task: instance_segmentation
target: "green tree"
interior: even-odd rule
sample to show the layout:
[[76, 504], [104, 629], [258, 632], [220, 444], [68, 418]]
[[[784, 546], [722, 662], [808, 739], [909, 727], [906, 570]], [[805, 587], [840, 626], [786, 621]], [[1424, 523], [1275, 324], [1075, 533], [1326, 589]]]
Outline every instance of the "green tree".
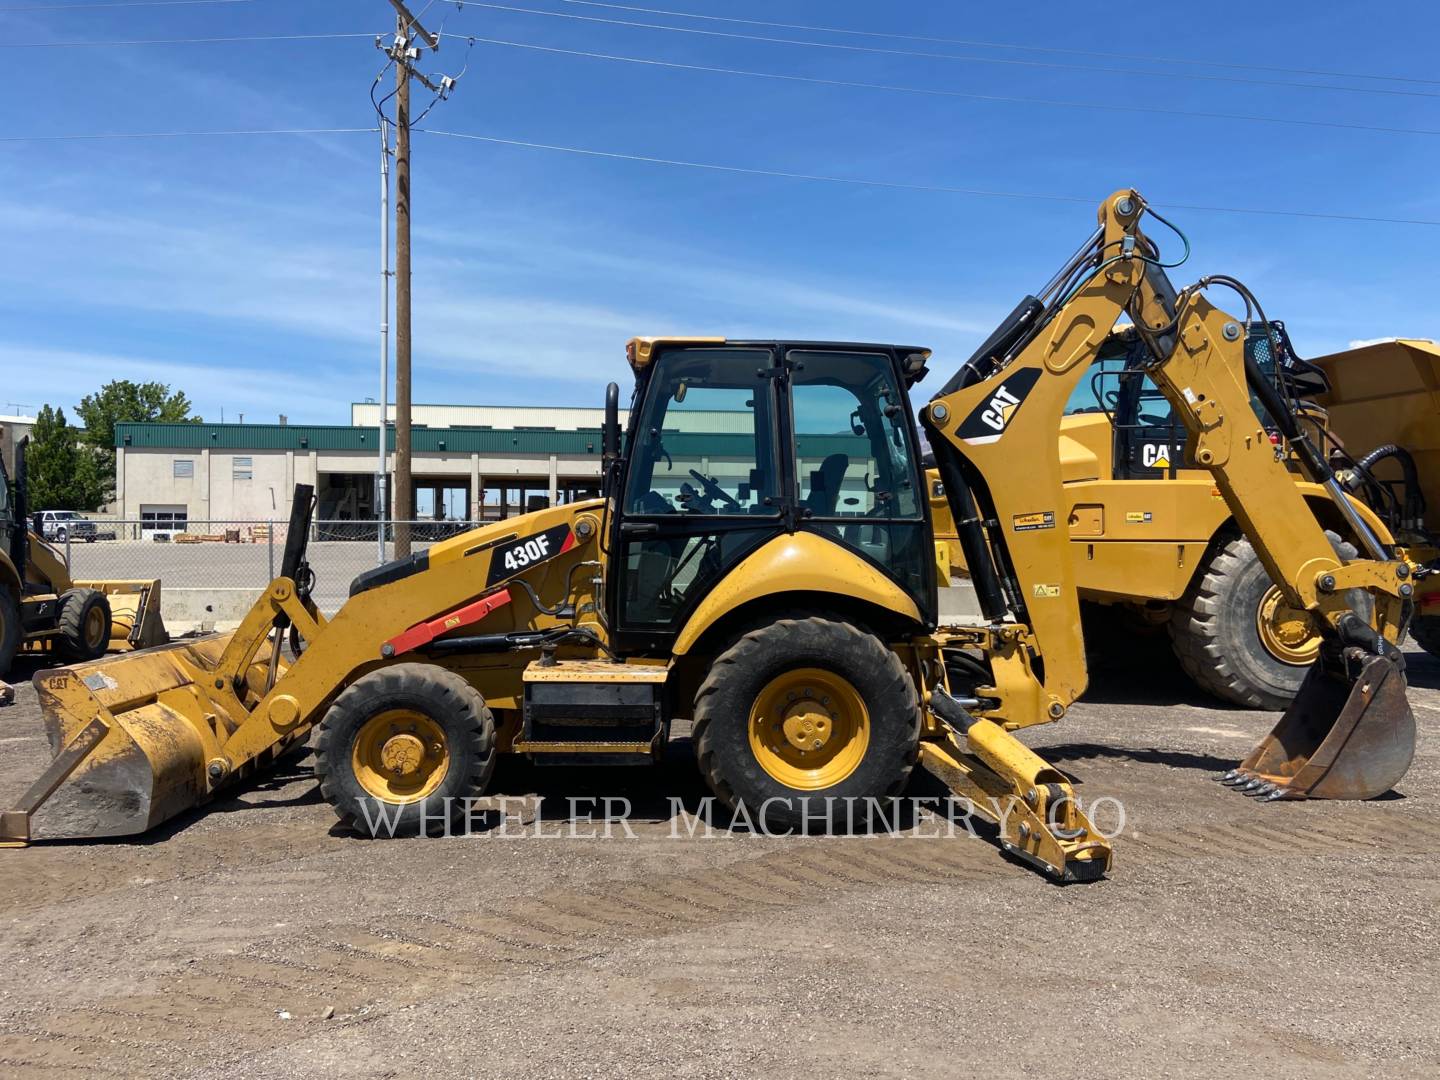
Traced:
[[89, 450], [80, 443], [81, 432], [69, 424], [62, 409], [45, 405], [40, 411], [32, 430], [26, 456], [30, 509], [34, 511], [57, 509], [88, 511], [98, 508], [106, 498], [106, 485], [87, 460]]
[[160, 382], [137, 383], [130, 380], [115, 380], [106, 384], [96, 393], [83, 398], [75, 412], [84, 426], [83, 438], [85, 459], [81, 465], [81, 472], [90, 478], [89, 483], [98, 483], [102, 491], [100, 503], [113, 498], [115, 470], [115, 428], [118, 423], [160, 422], [165, 423], [202, 423], [202, 418], [191, 415], [192, 405], [185, 393]]

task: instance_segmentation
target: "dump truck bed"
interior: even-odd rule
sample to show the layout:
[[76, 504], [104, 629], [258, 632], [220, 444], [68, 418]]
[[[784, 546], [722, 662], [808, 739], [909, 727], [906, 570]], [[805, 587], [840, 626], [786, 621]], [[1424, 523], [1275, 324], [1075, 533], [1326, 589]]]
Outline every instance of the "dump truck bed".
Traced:
[[1395, 442], [1414, 456], [1426, 505], [1440, 510], [1440, 344], [1424, 339], [1398, 339], [1331, 354], [1312, 361], [1326, 372], [1332, 391], [1316, 399], [1329, 413], [1329, 426], [1350, 453], [1358, 457], [1379, 446]]

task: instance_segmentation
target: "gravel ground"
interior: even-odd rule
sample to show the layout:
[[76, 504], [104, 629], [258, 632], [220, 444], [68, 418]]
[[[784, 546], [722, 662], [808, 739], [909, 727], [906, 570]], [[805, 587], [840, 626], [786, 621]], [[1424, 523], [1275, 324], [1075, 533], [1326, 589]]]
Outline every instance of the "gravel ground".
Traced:
[[[1435, 1076], [1440, 1068], [1440, 886], [1437, 882], [1440, 665], [1414, 653], [1409, 674], [1422, 745], [1400, 793], [1366, 804], [1256, 804], [1213, 783], [1274, 721], [1193, 696], [1163, 658], [1097, 675], [1092, 693], [1064, 720], [1026, 738], [1082, 782], [1082, 795], [1123, 800], [1127, 817], [1109, 880], [1062, 889], [1003, 859], [984, 838], [674, 838], [667, 796], [702, 797], [685, 739], [661, 769], [581, 773], [506, 769], [502, 790], [544, 793], [553, 807], [568, 795], [625, 794], [634, 801], [633, 836], [504, 839], [492, 833], [446, 840], [364, 841], [338, 828], [302, 757], [257, 786], [138, 842], [50, 845], [0, 853], [0, 1075], [255, 1077], [603, 1077], [1092, 1075], [1205, 1078], [1251, 1070], [1307, 1077]], [[21, 684], [17, 704], [0, 712], [0, 805], [12, 801], [47, 760], [33, 690]]]

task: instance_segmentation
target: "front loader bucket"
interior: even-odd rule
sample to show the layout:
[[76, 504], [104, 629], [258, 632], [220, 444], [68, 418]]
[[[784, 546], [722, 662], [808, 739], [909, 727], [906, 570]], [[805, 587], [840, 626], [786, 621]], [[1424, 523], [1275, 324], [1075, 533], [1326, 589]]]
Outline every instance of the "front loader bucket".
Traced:
[[1237, 768], [1221, 780], [1245, 793], [1270, 799], [1301, 798], [1360, 800], [1373, 798], [1390, 790], [1407, 773], [1415, 750], [1415, 723], [1407, 698], [1403, 669], [1397, 661], [1373, 655], [1364, 660], [1354, 681], [1324, 664], [1314, 665], [1280, 722]]
[[76, 587], [95, 589], [105, 594], [111, 607], [112, 627], [108, 652], [126, 652], [165, 644], [170, 640], [161, 616], [161, 581], [153, 580], [94, 580], [73, 582]]
[[[213, 692], [206, 696], [198, 684], [212, 670], [231, 635], [214, 636], [44, 672], [34, 677], [54, 760], [14, 809], [0, 814], [0, 843], [21, 844], [34, 840], [110, 837], [141, 833], [207, 799], [212, 788], [207, 778], [208, 754], [229, 727]], [[251, 676], [263, 678], [263, 665]]]

